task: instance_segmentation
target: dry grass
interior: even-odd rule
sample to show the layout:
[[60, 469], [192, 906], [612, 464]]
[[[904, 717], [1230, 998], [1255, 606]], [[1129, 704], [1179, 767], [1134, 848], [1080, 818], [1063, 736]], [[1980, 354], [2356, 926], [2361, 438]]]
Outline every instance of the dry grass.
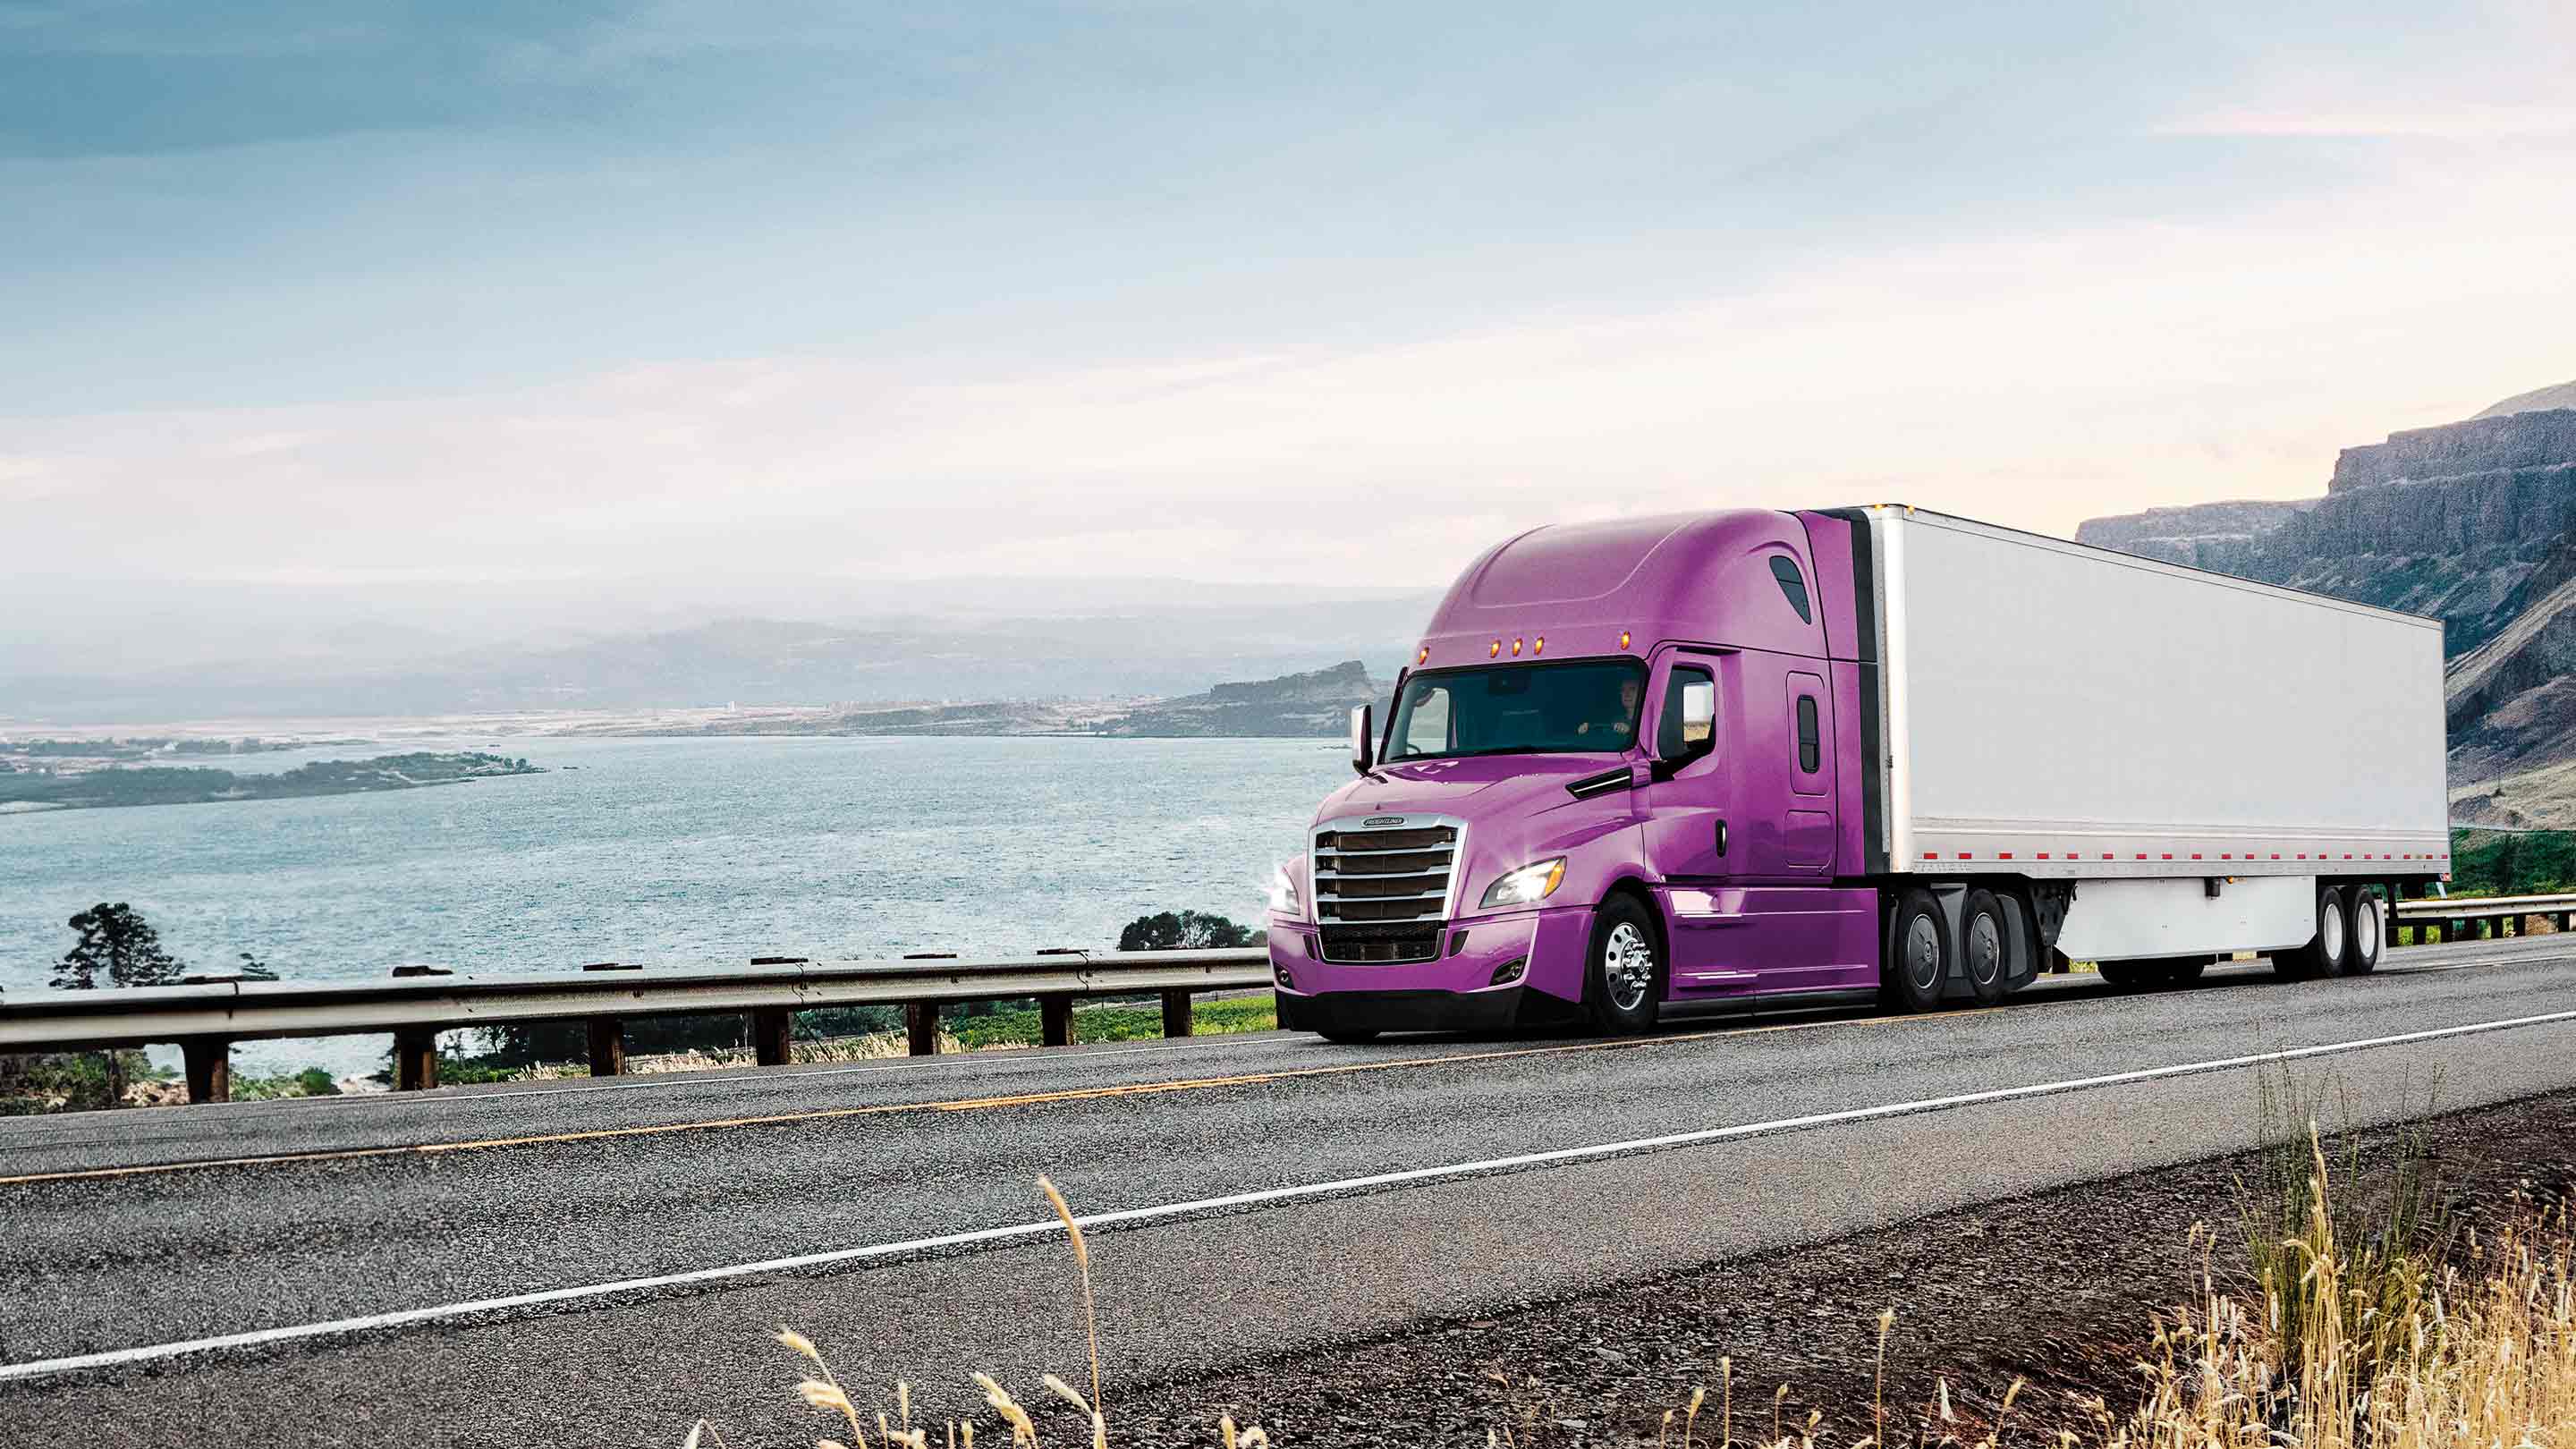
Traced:
[[[2217, 1237], [2194, 1230], [2205, 1251], [2198, 1300], [2159, 1317], [2132, 1406], [2085, 1400], [2094, 1431], [2015, 1434], [2010, 1416], [2026, 1385], [2015, 1380], [1991, 1423], [1971, 1428], [1954, 1415], [1946, 1379], [1892, 1441], [1886, 1363], [1894, 1312], [1878, 1317], [1878, 1366], [1869, 1434], [1836, 1443], [1820, 1438], [1821, 1415], [1794, 1426], [1781, 1422], [1787, 1386], [1770, 1395], [1768, 1418], [1738, 1438], [1731, 1360], [1722, 1359], [1714, 1413], [1707, 1387], [1694, 1388], [1651, 1429], [1657, 1449], [1881, 1449], [1900, 1441], [1952, 1449], [1997, 1449], [2026, 1440], [2035, 1449], [2576, 1449], [2576, 1237], [2566, 1210], [2524, 1212], [2513, 1229], [2434, 1240], [2338, 1204], [2338, 1180], [2311, 1125], [2305, 1147], [2308, 1170], [2296, 1179], [2272, 1176], [2305, 1198], [2300, 1212], [2248, 1211], [2249, 1232], [2288, 1217], [2291, 1231], [2253, 1253], [2260, 1301], [2223, 1292], [2213, 1265]], [[817, 1440], [818, 1449], [969, 1449], [988, 1432], [970, 1419], [915, 1426], [909, 1385], [895, 1385], [893, 1412], [862, 1413], [812, 1342], [784, 1328], [777, 1339], [811, 1367], [795, 1391], [850, 1437]], [[1091, 1378], [1089, 1397], [1051, 1373], [1041, 1383], [1083, 1417], [1092, 1449], [1109, 1446], [1089, 1244], [1062, 1193], [1042, 1178], [1038, 1187], [1066, 1227], [1086, 1308]], [[1035, 1417], [999, 1383], [980, 1372], [972, 1380], [1014, 1449], [1041, 1444]], [[1487, 1430], [1488, 1449], [1530, 1449], [1545, 1436], [1545, 1411], [1533, 1409]], [[1222, 1417], [1210, 1428], [1224, 1449], [1269, 1449], [1265, 1431]], [[730, 1448], [701, 1420], [685, 1449]]]

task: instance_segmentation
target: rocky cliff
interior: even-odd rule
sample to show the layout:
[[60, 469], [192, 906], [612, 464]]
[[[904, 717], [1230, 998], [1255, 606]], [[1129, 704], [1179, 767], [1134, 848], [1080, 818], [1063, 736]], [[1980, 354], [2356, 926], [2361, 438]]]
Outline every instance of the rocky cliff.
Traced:
[[2455, 818], [2473, 823], [2576, 826], [2576, 383], [2519, 396], [2462, 423], [2392, 434], [2385, 442], [2343, 450], [2321, 500], [2207, 504], [2089, 521], [2078, 530], [2079, 541], [2442, 618], [2450, 660], [2445, 693]]

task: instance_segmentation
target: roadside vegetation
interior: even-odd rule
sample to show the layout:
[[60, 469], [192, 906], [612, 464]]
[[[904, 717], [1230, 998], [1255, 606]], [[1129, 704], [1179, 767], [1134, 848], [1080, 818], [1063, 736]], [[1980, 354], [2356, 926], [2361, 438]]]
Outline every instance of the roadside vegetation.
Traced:
[[2576, 891], [2576, 831], [2501, 832], [2463, 829], [2454, 831], [2450, 894], [2460, 896], [2550, 894]]
[[[1875, 1319], [1877, 1372], [1867, 1401], [1843, 1423], [1782, 1413], [1789, 1392], [1739, 1382], [1728, 1359], [1708, 1385], [1676, 1385], [1669, 1410], [1605, 1434], [1600, 1420], [1561, 1420], [1530, 1385], [1493, 1372], [1501, 1403], [1483, 1434], [1486, 1445], [1538, 1449], [1574, 1438], [1673, 1449], [1880, 1449], [1899, 1444], [1977, 1449], [2557, 1449], [2576, 1444], [2576, 1239], [2566, 1206], [2516, 1198], [2481, 1232], [2452, 1214], [2414, 1130], [2377, 1135], [2367, 1157], [2356, 1144], [2331, 1153], [2311, 1120], [2293, 1123], [2304, 1103], [2267, 1088], [2264, 1117], [2281, 1126], [2241, 1178], [2233, 1223], [2189, 1234], [2199, 1269], [2186, 1301], [2154, 1313], [2128, 1384], [2085, 1395], [2057, 1388], [2051, 1405], [2021, 1377], [1978, 1412], [1941, 1377], [1928, 1384], [1889, 1381], [1893, 1310]], [[1094, 1327], [1087, 1381], [1046, 1374], [1024, 1398], [983, 1372], [966, 1376], [984, 1410], [973, 1419], [918, 1418], [911, 1385], [864, 1389], [840, 1378], [815, 1342], [788, 1328], [777, 1336], [805, 1374], [793, 1391], [820, 1418], [818, 1444], [860, 1449], [993, 1443], [1107, 1446], [1114, 1441]], [[1041, 1178], [1038, 1188], [1066, 1228], [1075, 1282], [1090, 1319], [1092, 1247], [1059, 1192]], [[1201, 1442], [1243, 1449], [1272, 1442], [1261, 1427], [1211, 1412]], [[715, 1425], [702, 1421], [686, 1434], [685, 1449], [726, 1444]], [[2034, 1348], [2044, 1361], [2076, 1346], [2054, 1342]]]

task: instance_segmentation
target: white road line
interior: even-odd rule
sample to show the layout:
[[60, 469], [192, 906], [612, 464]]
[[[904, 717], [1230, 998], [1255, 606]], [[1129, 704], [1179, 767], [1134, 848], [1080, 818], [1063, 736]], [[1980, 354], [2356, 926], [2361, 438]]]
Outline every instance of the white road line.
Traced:
[[[1479, 1176], [1813, 1128], [2200, 1074], [2390, 1046], [2574, 1021], [2576, 1009], [2022, 1086], [2001, 1088], [1617, 1142], [1566, 1148], [1084, 1215], [1077, 1219], [1085, 1229], [1116, 1227], [1283, 1202], [1347, 1195], [1400, 1185]], [[1051, 1218], [966, 1232], [732, 1265], [0, 1366], [0, 1383], [300, 1341], [365, 1334], [412, 1325], [617, 1297], [764, 1274], [895, 1258], [1007, 1242], [1061, 1231], [1061, 1223]]]

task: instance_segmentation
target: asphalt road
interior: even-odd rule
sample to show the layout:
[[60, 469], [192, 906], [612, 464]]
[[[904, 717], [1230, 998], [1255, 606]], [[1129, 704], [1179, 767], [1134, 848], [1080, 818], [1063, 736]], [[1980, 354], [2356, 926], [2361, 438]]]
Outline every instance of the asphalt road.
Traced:
[[1447, 1315], [1464, 1315], [2252, 1144], [2266, 1093], [2329, 1091], [2329, 1129], [2576, 1087], [2576, 937], [2404, 949], [2366, 979], [2283, 985], [2258, 966], [2218, 970], [2197, 989], [2123, 997], [2084, 977], [2050, 980], [2000, 1009], [1897, 1018], [1850, 1014], [1714, 1022], [1634, 1042], [1533, 1038], [1399, 1040], [1355, 1048], [1279, 1034], [890, 1063], [0, 1121], [0, 1442], [235, 1444], [419, 1442], [678, 1444], [702, 1414], [734, 1444], [808, 1442], [825, 1427], [787, 1393], [797, 1368], [767, 1335], [787, 1323], [820, 1340], [854, 1383], [911, 1381], [931, 1406], [964, 1407], [973, 1369], [1031, 1389], [1045, 1369], [1083, 1378], [1082, 1302], [1067, 1248], [1032, 1183], [1045, 1172], [1096, 1225], [1093, 1245], [1111, 1390]]

